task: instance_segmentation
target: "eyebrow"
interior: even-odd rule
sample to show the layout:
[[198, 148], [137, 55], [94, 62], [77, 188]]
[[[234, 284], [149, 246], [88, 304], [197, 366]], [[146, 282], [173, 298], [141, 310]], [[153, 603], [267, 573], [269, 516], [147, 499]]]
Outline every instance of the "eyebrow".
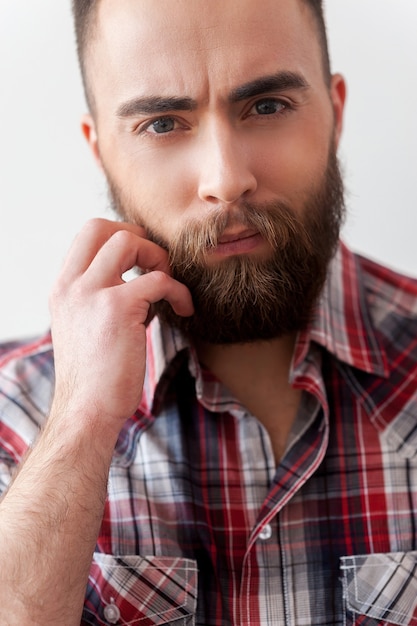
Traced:
[[131, 117], [142, 114], [153, 114], [162, 113], [175, 110], [180, 111], [193, 111], [197, 106], [197, 102], [191, 98], [187, 97], [166, 96], [151, 96], [149, 97], [142, 97], [134, 98], [119, 106], [116, 113], [118, 117], [125, 118]]
[[309, 85], [305, 78], [300, 74], [287, 71], [282, 71], [272, 75], [267, 75], [256, 79], [234, 89], [229, 96], [229, 101], [233, 103], [248, 99], [255, 96], [273, 92], [281, 92], [291, 90], [303, 90], [308, 89]]
[[[261, 77], [233, 89], [229, 94], [228, 99], [230, 103], [236, 103], [250, 98], [255, 96], [273, 92], [279, 92], [291, 90], [303, 90], [309, 87], [308, 83], [303, 76], [297, 73], [286, 71], [282, 71], [275, 74]], [[127, 118], [143, 114], [155, 114], [164, 113], [168, 111], [194, 111], [198, 106], [197, 101], [189, 97], [167, 96], [150, 96], [133, 98], [120, 105], [117, 110], [116, 115], [121, 118]]]

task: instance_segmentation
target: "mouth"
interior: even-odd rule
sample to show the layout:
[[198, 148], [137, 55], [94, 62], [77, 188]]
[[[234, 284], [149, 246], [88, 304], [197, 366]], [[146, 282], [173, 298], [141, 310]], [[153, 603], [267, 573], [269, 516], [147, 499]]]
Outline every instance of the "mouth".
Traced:
[[217, 244], [226, 244], [231, 243], [242, 240], [247, 239], [259, 233], [252, 229], [246, 229], [240, 232], [224, 233], [219, 239]]
[[209, 250], [209, 256], [219, 256], [221, 257], [238, 255], [248, 253], [259, 247], [264, 241], [258, 231], [251, 229], [245, 229], [245, 230], [238, 232], [223, 233], [215, 247]]

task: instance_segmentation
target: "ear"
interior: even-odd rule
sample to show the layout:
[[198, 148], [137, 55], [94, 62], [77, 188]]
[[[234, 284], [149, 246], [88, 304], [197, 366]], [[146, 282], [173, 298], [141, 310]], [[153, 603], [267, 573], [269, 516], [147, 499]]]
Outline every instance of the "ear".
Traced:
[[103, 169], [98, 143], [98, 139], [95, 122], [91, 114], [84, 114], [81, 120], [81, 126], [82, 132], [90, 148], [94, 158], [99, 168]]
[[346, 99], [346, 84], [343, 76], [339, 74], [334, 74], [331, 79], [330, 93], [333, 107], [335, 124], [335, 143], [337, 148], [342, 133], [343, 125], [344, 108]]

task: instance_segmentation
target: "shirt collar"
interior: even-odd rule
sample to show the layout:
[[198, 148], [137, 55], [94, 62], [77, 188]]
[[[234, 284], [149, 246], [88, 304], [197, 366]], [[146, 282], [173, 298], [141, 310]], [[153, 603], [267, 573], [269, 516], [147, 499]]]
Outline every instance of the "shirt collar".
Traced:
[[294, 355], [294, 367], [299, 366], [306, 356], [311, 342], [315, 342], [325, 348], [339, 360], [357, 369], [386, 378], [389, 372], [386, 354], [372, 323], [359, 258], [341, 242], [330, 265], [327, 279], [311, 325], [299, 335]]
[[196, 355], [190, 343], [179, 330], [161, 322], [156, 316], [150, 324], [147, 331], [147, 369], [142, 400], [142, 406], [151, 408], [152, 415], [157, 415], [161, 409], [171, 381], [180, 368], [185, 359], [189, 358], [191, 366], [198, 367]]
[[[373, 327], [369, 310], [359, 261], [357, 256], [341, 243], [330, 265], [327, 279], [310, 327], [299, 334], [293, 358], [294, 369], [298, 368], [307, 355], [312, 341], [319, 344], [341, 361], [353, 367], [371, 374], [383, 377], [389, 375], [386, 355]], [[142, 405], [150, 407], [154, 415], [158, 414], [172, 378], [178, 370], [185, 358], [190, 358], [190, 367], [192, 374], [198, 378], [199, 367], [196, 355], [188, 340], [178, 330], [161, 323], [158, 318], [154, 318], [148, 328], [147, 368]]]

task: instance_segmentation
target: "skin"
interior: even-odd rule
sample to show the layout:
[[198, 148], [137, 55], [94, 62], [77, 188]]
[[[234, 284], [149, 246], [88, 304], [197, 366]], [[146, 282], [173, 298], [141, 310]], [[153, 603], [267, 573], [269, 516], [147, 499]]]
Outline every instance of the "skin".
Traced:
[[[335, 142], [339, 139], [344, 96], [344, 84], [340, 76], [333, 77], [331, 92], [326, 87], [321, 60], [321, 53], [310, 12], [301, 2], [285, 0], [277, 11], [275, 0], [266, 2], [261, 15], [255, 2], [238, 0], [188, 3], [186, 11], [182, 2], [176, 5], [175, 14], [183, 17], [177, 26], [172, 26], [169, 1], [157, 3], [108, 0], [99, 6], [100, 31], [89, 63], [93, 94], [97, 93], [95, 119], [87, 115], [84, 121], [84, 132], [98, 161], [119, 188], [127, 189], [130, 203], [145, 223], [169, 240], [175, 236], [181, 222], [193, 218], [201, 219], [216, 207], [228, 205], [232, 211], [242, 198], [260, 203], [279, 198], [299, 210], [306, 196], [325, 169], [333, 125], [336, 119]], [[124, 117], [117, 114], [121, 107], [136, 99], [150, 96], [190, 98], [196, 103], [192, 112], [171, 109], [163, 114], [175, 120], [176, 126], [173, 132], [157, 136], [150, 123], [161, 114], [134, 114]], [[274, 91], [233, 103], [228, 101], [234, 90], [264, 76], [273, 75], [281, 71], [292, 71], [306, 80], [307, 88]], [[254, 105], [265, 98], [276, 98], [277, 115], [258, 115]], [[265, 20], [264, 15], [274, 15], [273, 19]], [[176, 62], [167, 63], [170, 54]]]
[[[99, 35], [89, 61], [92, 90], [97, 95], [95, 115], [84, 118], [83, 130], [97, 162], [118, 189], [128, 191], [121, 196], [129, 210], [126, 218], [144, 224], [167, 241], [172, 240], [188, 220], [203, 219], [217, 209], [227, 207], [231, 218], [219, 245], [209, 256], [208, 263], [224, 262], [232, 254], [267, 255], [269, 250], [258, 234], [250, 232], [234, 218], [242, 200], [259, 203], [282, 200], [300, 214], [306, 199], [323, 176], [327, 163], [330, 141], [339, 142], [346, 87], [341, 76], [334, 76], [328, 89], [322, 66], [322, 55], [312, 15], [303, 3], [292, 0], [282, 1], [278, 12], [276, 0], [266, 1], [261, 15], [255, 2], [245, 1], [179, 3], [176, 7], [177, 24], [173, 27], [169, 0], [161, 3], [121, 1], [125, 11], [120, 11], [120, 1], [103, 2], [99, 9]], [[288, 373], [295, 337], [286, 337], [269, 343], [225, 346], [198, 345], [200, 358], [267, 427], [276, 459], [280, 459], [299, 401], [299, 394], [288, 385]], [[299, 84], [249, 93], [238, 100], [233, 95], [262, 78], [288, 72], [296, 76]], [[140, 110], [139, 102], [155, 98], [163, 102], [173, 98], [191, 101], [192, 110], [172, 107], [162, 113], [170, 132], [157, 134], [156, 130], [162, 121], [160, 109]], [[259, 105], [276, 112], [263, 116]], [[100, 64], [108, 68], [105, 73], [99, 71]], [[167, 63], [165, 59], [174, 57], [176, 63]], [[276, 424], [277, 408], [281, 422]]]
[[[181, 0], [100, 0], [97, 34], [87, 61], [96, 105], [94, 116], [85, 116], [82, 129], [100, 166], [127, 195], [135, 214], [127, 217], [155, 229], [169, 240], [189, 218], [203, 218], [218, 207], [228, 207], [232, 216], [242, 197], [258, 202], [281, 198], [300, 212], [305, 197], [324, 173], [330, 141], [338, 142], [341, 129], [345, 87], [340, 75], [333, 77], [330, 90], [326, 85], [314, 20], [299, 0], [265, 0], [260, 11], [256, 0], [213, 0], [209, 2]], [[146, 239], [146, 231], [138, 225], [97, 220], [88, 223], [75, 240], [50, 299], [56, 367], [56, 386], [51, 412], [43, 432], [0, 505], [0, 622], [13, 626], [27, 623], [46, 626], [58, 623], [67, 626], [79, 624], [90, 563], [101, 521], [108, 473], [114, 446], [124, 421], [135, 411], [141, 395], [145, 364], [145, 330], [150, 304], [165, 297], [180, 315], [192, 315], [193, 307], [188, 289], [171, 278], [166, 252]], [[198, 346], [200, 357], [268, 426], [275, 455], [279, 457], [299, 399], [287, 382], [294, 337], [286, 337], [278, 341], [248, 346]], [[192, 98], [192, 110], [169, 109], [163, 113], [175, 121], [173, 132], [155, 136], [153, 123], [161, 113], [120, 114], [133, 100], [150, 96]], [[239, 87], [285, 70], [302, 77], [308, 87], [275, 90], [231, 102]], [[257, 237], [249, 247], [239, 223], [232, 220], [225, 233], [227, 245], [214, 251], [211, 262], [224, 262], [231, 253], [268, 255], [267, 245]], [[135, 264], [148, 272], [125, 285], [121, 274]], [[256, 103], [272, 104], [276, 113], [260, 116]], [[279, 427], [271, 424], [271, 414], [278, 409], [283, 417]]]

